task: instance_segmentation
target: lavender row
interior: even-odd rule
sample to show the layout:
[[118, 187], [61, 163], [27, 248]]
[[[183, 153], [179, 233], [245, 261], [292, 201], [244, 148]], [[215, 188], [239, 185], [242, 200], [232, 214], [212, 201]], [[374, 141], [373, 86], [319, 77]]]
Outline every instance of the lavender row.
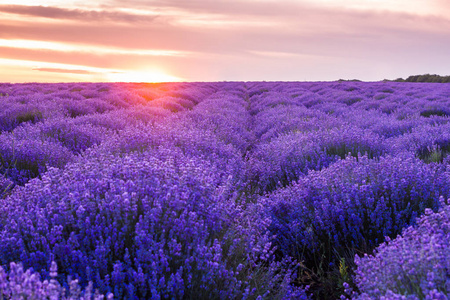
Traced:
[[[59, 273], [57, 280], [64, 286], [68, 285], [67, 274], [79, 280], [81, 287], [91, 282], [102, 294], [113, 293], [116, 298], [254, 298], [258, 296], [289, 297], [293, 299], [306, 298], [304, 291], [291, 285], [296, 275], [296, 265], [288, 259], [276, 260], [266, 221], [251, 213], [239, 199], [238, 187], [243, 185], [243, 151], [251, 139], [240, 136], [244, 131], [237, 125], [247, 118], [242, 99], [229, 93], [219, 93], [209, 97], [191, 111], [174, 114], [156, 123], [137, 123], [110, 134], [98, 145], [89, 147], [60, 169], [52, 168], [23, 187], [18, 186], [11, 195], [2, 201], [2, 206], [9, 217], [2, 220], [0, 259], [4, 265], [11, 261], [20, 261], [27, 267], [32, 267], [46, 278], [50, 276], [47, 272], [51, 260], [57, 262]], [[241, 120], [235, 113], [241, 109]]]
[[92, 146], [101, 143], [105, 137], [138, 123], [152, 124], [165, 118], [174, 112], [189, 110], [215, 90], [207, 85], [197, 86], [195, 90], [188, 86], [171, 84], [159, 85], [105, 84], [32, 84], [14, 85], [2, 84], [0, 88], [1, 92], [0, 134], [0, 172], [16, 184], [23, 185], [30, 179], [38, 176], [50, 167], [62, 167], [83, 151]]
[[406, 156], [390, 157], [383, 157], [378, 160], [369, 159], [365, 156], [353, 157], [349, 156], [320, 171], [312, 171], [307, 175], [288, 187], [278, 190], [260, 201], [265, 202], [266, 212], [272, 221], [269, 229], [277, 236], [275, 240], [279, 250], [286, 256], [291, 256], [313, 264], [307, 267], [315, 267], [315, 263], [338, 264], [340, 259], [348, 252], [352, 253], [369, 252], [388, 236], [393, 238], [405, 227], [413, 223], [416, 217], [422, 214], [426, 208], [437, 210], [439, 206], [439, 196], [443, 195], [448, 197], [450, 193], [448, 175], [442, 173], [441, 168], [429, 166], [415, 158]]
[[393, 240], [389, 239], [377, 248], [374, 255], [355, 256], [356, 266], [356, 284], [360, 293], [352, 292], [350, 288], [348, 293], [356, 299], [377, 299], [381, 297], [392, 299], [448, 299], [450, 291], [450, 278], [448, 273], [450, 268], [450, 255], [448, 248], [450, 241], [450, 208], [441, 197], [442, 207], [437, 213], [428, 208], [423, 216], [419, 219], [416, 226], [406, 228], [400, 236]]
[[[439, 196], [448, 197], [448, 114], [450, 87], [430, 84], [336, 82], [332, 83], [236, 83], [110, 84], [0, 85], [1, 127], [0, 137], [2, 217], [0, 221], [0, 262], [7, 273], [13, 260], [39, 273], [44, 281], [54, 279], [66, 290], [70, 290], [69, 274], [83, 289], [90, 284], [102, 294], [113, 293], [116, 298], [183, 298], [196, 297], [237, 298], [308, 298], [301, 285], [305, 266], [314, 271], [329, 271], [356, 252], [372, 250], [388, 236], [393, 239], [428, 208], [436, 211], [440, 208]], [[58, 265], [58, 275], [53, 278], [49, 271], [53, 261]], [[372, 287], [364, 288], [360, 289], [370, 294]]]
[[[450, 182], [447, 171], [449, 146], [448, 125], [450, 90], [448, 86], [421, 85], [417, 86], [405, 86], [380, 83], [369, 84], [339, 83], [308, 83], [300, 84], [280, 83], [278, 88], [256, 83], [249, 95], [257, 140], [250, 152], [247, 179], [252, 191], [264, 195], [257, 200], [263, 207], [264, 215], [271, 219], [270, 231], [276, 236], [274, 241], [277, 246], [277, 255], [294, 257], [304, 264], [299, 281], [308, 284], [318, 285], [312, 289], [317, 298], [337, 297], [345, 288], [341, 282], [350, 280], [351, 269], [347, 272], [347, 264], [353, 267], [353, 256], [357, 253], [369, 252], [387, 237], [394, 238], [406, 227], [415, 224], [416, 218], [429, 208], [435, 211], [440, 207], [439, 196], [449, 197], [448, 186]], [[447, 292], [432, 290], [426, 292], [429, 297], [446, 297]], [[404, 290], [397, 291], [399, 297], [406, 294]], [[327, 281], [333, 281], [332, 286], [327, 286]], [[424, 295], [418, 292], [416, 296], [420, 298]]]

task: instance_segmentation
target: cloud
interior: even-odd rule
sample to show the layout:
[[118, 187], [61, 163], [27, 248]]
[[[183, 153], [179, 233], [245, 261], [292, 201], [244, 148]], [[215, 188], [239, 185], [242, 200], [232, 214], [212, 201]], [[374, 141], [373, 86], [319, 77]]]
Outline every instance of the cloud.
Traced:
[[84, 21], [110, 21], [130, 23], [152, 22], [158, 16], [140, 15], [117, 11], [94, 10], [78, 9], [71, 9], [55, 7], [41, 6], [10, 5], [9, 5], [0, 5], [0, 12], [14, 14], [53, 19]]
[[37, 49], [21, 49], [4, 47], [0, 47], [0, 58], [31, 61], [40, 62], [47, 62], [63, 64], [80, 65], [97, 68], [111, 68], [120, 69], [134, 67], [132, 68], [137, 68], [145, 66], [155, 66], [162, 67], [173, 64], [180, 64], [190, 59], [182, 56], [178, 57], [160, 56], [137, 56], [133, 54], [129, 54], [121, 53], [117, 54], [99, 55], [94, 53], [78, 52], [67, 52], [47, 50]]
[[381, 45], [385, 42], [394, 42], [414, 38], [419, 42], [418, 36], [428, 35], [443, 38], [448, 37], [450, 30], [450, 21], [445, 18], [412, 16], [408, 14], [390, 13], [319, 9], [310, 7], [304, 9], [301, 16], [291, 17], [276, 14], [270, 17], [258, 15], [250, 16], [238, 26], [227, 26], [226, 20], [235, 21], [239, 17], [225, 16], [223, 27], [197, 26], [191, 23], [184, 23], [180, 21], [193, 16], [190, 14], [167, 18], [162, 13], [161, 17], [153, 22], [136, 26], [126, 26], [117, 23], [99, 22], [95, 24], [70, 22], [58, 24], [49, 23], [26, 19], [19, 23], [0, 23], [0, 39], [24, 39], [65, 42], [95, 45], [106, 47], [119, 47], [123, 49], [152, 49], [185, 52], [234, 55], [250, 51], [291, 52], [307, 54], [314, 54], [318, 52], [339, 52], [338, 48], [345, 49], [341, 53], [346, 56], [349, 42], [354, 48], [359, 48], [368, 43], [376, 43]]
[[189, 54], [177, 51], [146, 49], [136, 49], [100, 46], [85, 44], [80, 44], [44, 41], [24, 39], [0, 39], [0, 47], [21, 49], [44, 50], [49, 50], [57, 52], [65, 52], [90, 53], [98, 55], [113, 55], [120, 54], [142, 56], [181, 56]]
[[85, 70], [72, 70], [68, 69], [50, 68], [34, 68], [31, 70], [36, 71], [47, 72], [60, 73], [79, 74], [95, 74], [97, 73]]
[[[176, 76], [201, 80], [257, 78], [263, 80], [262, 76], [270, 73], [280, 79], [295, 79], [297, 73], [314, 74], [314, 79], [326, 73], [327, 67], [335, 68], [333, 76], [346, 78], [338, 73], [361, 68], [379, 70], [379, 65], [403, 68], [411, 61], [432, 66], [450, 64], [446, 49], [450, 48], [450, 15], [445, 16], [416, 14], [408, 12], [346, 8], [314, 3], [310, 1], [202, 0], [191, 1], [171, 0], [130, 0], [126, 1], [112, 0], [90, 8], [73, 9], [57, 7], [8, 5], [0, 5], [0, 36], [5, 42], [0, 49], [0, 57], [82, 65], [103, 68], [139, 68], [146, 65], [164, 68]], [[42, 45], [40, 49], [25, 49], [7, 44], [10, 39], [50, 42]], [[50, 41], [67, 46], [57, 50]], [[169, 54], [164, 56], [154, 53], [152, 49]], [[7, 16], [13, 16], [15, 20], [7, 21]], [[356, 71], [351, 74], [362, 74]]]
[[222, 15], [232, 15], [237, 17], [248, 16], [276, 16], [285, 17], [290, 16], [298, 18], [303, 18], [302, 12], [319, 11], [329, 10], [338, 13], [342, 11], [394, 12], [421, 15], [439, 15], [444, 11], [449, 11], [450, 5], [448, 0], [399, 0], [395, 1], [383, 0], [370, 1], [364, 0], [344, 0], [337, 2], [334, 0], [228, 0], [198, 0], [194, 1], [176, 0], [129, 0], [125, 2], [120, 0], [110, 0], [105, 2], [104, 7], [131, 7], [143, 9], [153, 9], [158, 8], [162, 10], [169, 10], [173, 9], [186, 12]]

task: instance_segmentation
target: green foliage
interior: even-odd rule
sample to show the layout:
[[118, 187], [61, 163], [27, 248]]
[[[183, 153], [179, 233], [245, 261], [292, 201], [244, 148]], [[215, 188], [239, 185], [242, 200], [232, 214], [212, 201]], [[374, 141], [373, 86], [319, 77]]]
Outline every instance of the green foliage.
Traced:
[[443, 155], [442, 151], [438, 150], [431, 152], [429, 158], [428, 158], [430, 162], [441, 162], [443, 159]]
[[349, 155], [350, 155], [357, 158], [359, 154], [366, 154], [370, 159], [377, 157], [378, 155], [377, 151], [375, 151], [369, 147], [363, 145], [359, 145], [355, 144], [354, 145], [350, 145], [343, 143], [338, 143], [340, 144], [331, 145], [324, 148], [325, 151], [328, 156], [338, 156], [342, 159], [343, 159]]
[[418, 150], [417, 152], [417, 156], [426, 163], [441, 163], [450, 151], [450, 143], [447, 141], [437, 141], [430, 147], [424, 147]]
[[43, 118], [42, 112], [35, 110], [30, 111], [24, 112], [16, 116], [16, 119], [18, 123], [22, 123], [32, 121], [30, 122], [35, 123], [37, 122]]
[[439, 116], [449, 116], [450, 114], [449, 112], [442, 108], [432, 107], [434, 108], [429, 108], [422, 111], [421, 111], [420, 115], [424, 117]]
[[357, 79], [339, 79], [338, 82], [362, 82], [361, 80]]
[[434, 74], [430, 75], [431, 74], [425, 74], [423, 75], [412, 75], [405, 79], [401, 78], [398, 78], [393, 81], [400, 82], [421, 82], [440, 83], [450, 83], [450, 76], [442, 76]]
[[349, 106], [362, 101], [364, 99], [361, 97], [356, 96], [354, 97], [350, 97], [342, 101], [347, 105], [349, 105]]

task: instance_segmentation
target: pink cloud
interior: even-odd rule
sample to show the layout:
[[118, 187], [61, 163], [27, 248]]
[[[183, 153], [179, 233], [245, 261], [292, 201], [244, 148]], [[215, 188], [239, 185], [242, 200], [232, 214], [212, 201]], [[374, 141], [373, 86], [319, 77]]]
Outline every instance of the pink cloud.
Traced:
[[133, 23], [142, 22], [151, 22], [157, 17], [153, 16], [133, 14], [115, 11], [105, 11], [81, 9], [71, 9], [54, 7], [42, 6], [9, 5], [0, 5], [0, 13], [6, 13], [22, 15], [34, 17], [39, 17], [53, 19], [78, 20], [79, 21], [109, 21]]
[[[281, 2], [232, 0], [204, 1], [146, 1], [132, 0], [125, 2], [116, 0], [105, 3], [96, 10], [84, 9], [66, 9], [54, 7], [10, 5], [0, 5], [0, 12], [22, 16], [24, 20], [11, 22], [0, 21], [0, 39], [26, 39], [136, 49], [168, 50], [190, 52], [186, 57], [156, 57], [119, 54], [97, 55], [93, 53], [15, 49], [6, 47], [0, 48], [0, 57], [66, 63], [104, 68], [138, 67], [144, 65], [157, 65], [173, 72], [175, 76], [198, 80], [245, 79], [260, 78], [261, 74], [270, 74], [279, 76], [278, 80], [298, 78], [302, 81], [304, 74], [318, 78], [320, 74], [345, 78], [345, 73], [363, 67], [367, 79], [380, 75], [380, 65], [386, 65], [384, 77], [396, 77], [408, 75], [400, 72], [409, 72], [411, 66], [422, 68], [439, 68], [450, 63], [446, 49], [450, 48], [450, 18], [446, 17], [416, 15], [409, 13], [328, 8], [296, 1]], [[144, 14], [123, 12], [115, 9], [123, 6], [141, 10]], [[144, 15], [146, 9], [158, 10], [161, 14], [156, 18]], [[210, 20], [217, 22], [218, 26], [206, 26]], [[352, 71], [352, 77], [360, 72]], [[306, 56], [315, 58], [307, 61]]]

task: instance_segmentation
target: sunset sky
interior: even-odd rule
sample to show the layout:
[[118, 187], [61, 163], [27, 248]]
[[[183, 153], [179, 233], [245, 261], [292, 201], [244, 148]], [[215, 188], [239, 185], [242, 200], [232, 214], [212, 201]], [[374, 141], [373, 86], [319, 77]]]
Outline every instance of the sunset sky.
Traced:
[[0, 1], [0, 82], [127, 81], [151, 82], [158, 81], [306, 81], [323, 81], [354, 78], [371, 81], [428, 73], [450, 75], [450, 0], [245, 0], [105, 0], [93, 1], [61, 0], [46, 1], [38, 0]]

